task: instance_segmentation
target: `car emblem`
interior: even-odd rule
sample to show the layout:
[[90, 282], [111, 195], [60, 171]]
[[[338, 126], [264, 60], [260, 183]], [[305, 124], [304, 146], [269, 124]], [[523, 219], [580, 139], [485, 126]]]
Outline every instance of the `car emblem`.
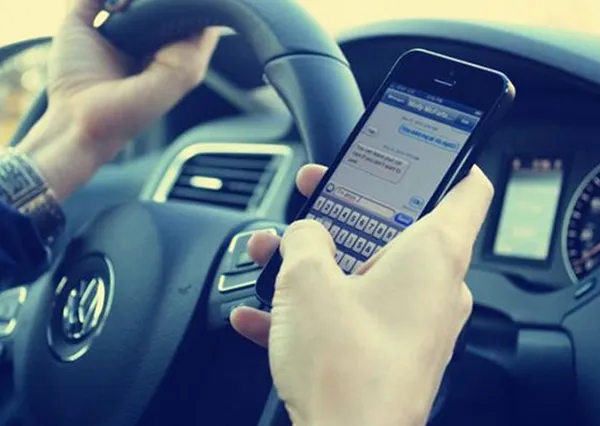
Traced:
[[98, 254], [85, 257], [75, 264], [63, 266], [67, 272], [60, 279], [54, 292], [54, 297], [47, 336], [49, 345], [56, 356], [62, 361], [69, 362], [77, 360], [89, 350], [94, 340], [101, 332], [110, 309], [112, 301], [114, 278], [113, 266], [106, 257]]
[[83, 339], [89, 335], [98, 326], [103, 312], [106, 299], [106, 285], [102, 277], [94, 277], [93, 278], [80, 280], [79, 284], [72, 289], [70, 291], [63, 309], [63, 332], [68, 339], [76, 341]]

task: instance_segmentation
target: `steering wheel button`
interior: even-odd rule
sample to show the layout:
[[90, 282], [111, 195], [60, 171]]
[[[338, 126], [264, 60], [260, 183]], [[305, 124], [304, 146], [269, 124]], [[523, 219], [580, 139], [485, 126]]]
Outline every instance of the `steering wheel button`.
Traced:
[[17, 321], [16, 320], [12, 320], [8, 322], [1, 322], [0, 325], [0, 339], [11, 337], [15, 330], [17, 325]]
[[254, 261], [251, 257], [247, 251], [242, 251], [239, 256], [236, 265], [238, 267], [245, 267], [253, 265], [256, 265]]
[[19, 310], [21, 306], [24, 302], [26, 297], [27, 291], [25, 287], [20, 287], [8, 290], [0, 294], [0, 321], [5, 322], [9, 322], [15, 320], [17, 316]]
[[224, 274], [220, 276], [218, 283], [218, 290], [222, 293], [254, 286], [258, 277], [260, 273], [260, 269], [252, 269], [252, 270], [243, 272], [236, 274]]
[[596, 278], [592, 278], [582, 282], [577, 288], [575, 291], [574, 295], [575, 299], [578, 299], [582, 298], [590, 292], [596, 287]]

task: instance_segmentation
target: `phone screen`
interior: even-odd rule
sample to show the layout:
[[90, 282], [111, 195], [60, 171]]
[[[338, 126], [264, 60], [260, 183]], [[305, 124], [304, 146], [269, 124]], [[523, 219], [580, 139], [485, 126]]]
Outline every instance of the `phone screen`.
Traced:
[[307, 218], [319, 221], [329, 230], [337, 246], [336, 261], [346, 273], [351, 273], [399, 233], [411, 225], [420, 217], [483, 115], [483, 111], [398, 84], [393, 83], [388, 86], [358, 135], [353, 141], [307, 214]]

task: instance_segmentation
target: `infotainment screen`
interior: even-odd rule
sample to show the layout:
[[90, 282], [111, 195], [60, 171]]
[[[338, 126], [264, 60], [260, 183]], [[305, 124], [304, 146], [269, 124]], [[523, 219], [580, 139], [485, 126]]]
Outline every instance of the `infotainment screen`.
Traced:
[[530, 260], [541, 261], [548, 259], [563, 182], [563, 160], [556, 158], [526, 158], [519, 157], [511, 159], [510, 170], [493, 248], [493, 255]]

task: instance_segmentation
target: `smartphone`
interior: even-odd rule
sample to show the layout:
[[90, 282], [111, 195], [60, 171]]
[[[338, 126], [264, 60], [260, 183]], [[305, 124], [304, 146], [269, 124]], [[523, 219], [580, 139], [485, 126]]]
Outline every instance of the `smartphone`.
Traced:
[[[415, 49], [407, 52], [399, 58], [387, 76], [318, 187], [302, 209], [298, 217], [317, 220], [327, 228], [336, 244], [335, 260], [345, 273], [352, 273], [400, 233], [434, 208], [448, 191], [469, 172], [486, 140], [509, 108], [515, 96], [515, 88], [508, 78], [501, 72], [422, 49]], [[275, 279], [283, 259], [277, 251], [263, 270], [256, 284], [256, 296], [270, 307], [274, 292]]]

